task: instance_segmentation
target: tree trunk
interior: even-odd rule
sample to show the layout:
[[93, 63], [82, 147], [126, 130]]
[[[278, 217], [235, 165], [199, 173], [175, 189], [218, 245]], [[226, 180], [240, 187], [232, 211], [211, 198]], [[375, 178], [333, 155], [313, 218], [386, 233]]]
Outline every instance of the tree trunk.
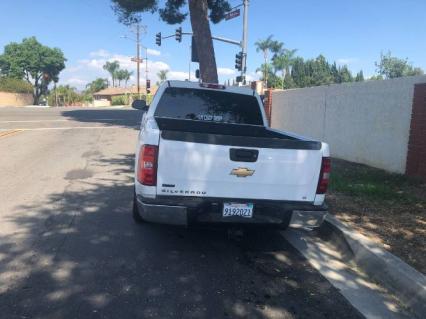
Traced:
[[38, 105], [40, 96], [41, 94], [40, 92], [38, 80], [36, 79], [34, 84], [33, 103], [34, 105]]
[[267, 63], [268, 55], [266, 49], [264, 52], [264, 65], [265, 69], [264, 76], [265, 87], [267, 90], [268, 86], [268, 67]]
[[207, 0], [189, 0], [189, 7], [191, 24], [195, 42], [198, 52], [200, 71], [200, 77], [203, 82], [214, 83], [218, 83], [217, 69], [214, 50], [213, 43], [208, 16], [208, 9]]

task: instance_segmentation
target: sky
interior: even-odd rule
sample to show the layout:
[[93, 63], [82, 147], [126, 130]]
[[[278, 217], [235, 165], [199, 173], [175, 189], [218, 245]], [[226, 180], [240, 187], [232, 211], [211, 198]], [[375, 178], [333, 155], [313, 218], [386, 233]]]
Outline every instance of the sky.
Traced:
[[[248, 15], [248, 78], [252, 80], [260, 77], [256, 70], [263, 62], [263, 55], [256, 51], [255, 42], [272, 34], [276, 40], [282, 41], [287, 49], [297, 49], [297, 55], [306, 58], [313, 58], [322, 53], [330, 62], [336, 61], [340, 65], [346, 64], [354, 74], [362, 69], [367, 77], [375, 74], [375, 61], [379, 60], [381, 52], [391, 51], [396, 57], [407, 58], [414, 65], [426, 70], [426, 0], [420, 0], [292, 0], [250, 0]], [[60, 75], [60, 83], [68, 84], [81, 90], [88, 83], [98, 77], [108, 78], [108, 73], [101, 68], [106, 61], [119, 60], [121, 67], [132, 71], [136, 70], [136, 63], [130, 61], [137, 48], [133, 41], [122, 36], [135, 37], [129, 27], [120, 24], [112, 9], [110, 0], [0, 0], [0, 54], [9, 42], [21, 42], [24, 37], [34, 36], [44, 45], [60, 48], [67, 59], [66, 68]], [[155, 83], [158, 70], [168, 69], [170, 79], [187, 79], [190, 66], [192, 80], [198, 63], [190, 63], [190, 36], [185, 36], [180, 44], [172, 38], [163, 41], [161, 47], [155, 45], [155, 34], [160, 31], [164, 35], [173, 35], [178, 25], [168, 25], [159, 19], [158, 13], [147, 13], [142, 15], [142, 24], [146, 26], [146, 31], [142, 36], [142, 45], [148, 49], [148, 77]], [[241, 49], [237, 46], [214, 41], [220, 83], [238, 75], [234, 68], [235, 55]], [[242, 16], [212, 26], [212, 34], [240, 41], [242, 36]], [[190, 21], [185, 21], [182, 26], [184, 32], [191, 32]], [[238, 6], [243, 0], [229, 0], [232, 6]], [[145, 62], [142, 66], [141, 80], [145, 80]], [[135, 84], [135, 76], [131, 76], [130, 84]]]

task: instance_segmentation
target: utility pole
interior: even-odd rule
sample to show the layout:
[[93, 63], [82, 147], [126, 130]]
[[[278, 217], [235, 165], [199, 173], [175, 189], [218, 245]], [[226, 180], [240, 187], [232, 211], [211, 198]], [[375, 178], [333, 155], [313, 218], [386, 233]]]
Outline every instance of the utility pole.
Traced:
[[[146, 52], [145, 59], [146, 64], [145, 65], [145, 74], [146, 84], [148, 81], [148, 49], [149, 48], [145, 47]], [[148, 89], [146, 85], [146, 95], [148, 95]]]
[[139, 22], [136, 26], [136, 37], [137, 55], [137, 62], [136, 60], [137, 66], [137, 91], [139, 98], [141, 97], [140, 94], [140, 27]]
[[248, 19], [248, 12], [249, 0], [243, 0], [243, 26], [242, 47], [242, 66], [241, 75], [243, 82], [244, 86], [246, 84], [247, 56], [247, 47]]
[[188, 80], [191, 81], [191, 58], [192, 46], [190, 45], [189, 47], [190, 51], [189, 49], [190, 53], [189, 65], [188, 69]]

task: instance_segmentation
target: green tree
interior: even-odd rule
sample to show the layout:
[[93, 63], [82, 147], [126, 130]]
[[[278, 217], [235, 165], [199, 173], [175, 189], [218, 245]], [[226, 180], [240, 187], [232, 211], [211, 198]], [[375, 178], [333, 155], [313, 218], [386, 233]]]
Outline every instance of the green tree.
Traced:
[[132, 71], [124, 70], [123, 75], [123, 79], [125, 82], [125, 87], [127, 87], [127, 84], [130, 79], [130, 77], [131, 77], [133, 73]]
[[275, 88], [282, 87], [282, 79], [278, 76], [277, 76], [272, 64], [267, 63], [269, 64], [262, 64], [260, 67], [256, 69], [256, 72], [260, 72], [262, 74], [260, 78], [261, 81], [265, 82], [265, 70], [266, 72], [266, 76], [268, 80], [268, 88]]
[[268, 62], [269, 60], [269, 52], [270, 52], [272, 48], [276, 49], [276, 42], [272, 39], [274, 35], [269, 35], [266, 39], [260, 40], [259, 39], [256, 43], [255, 41], [256, 51], [258, 52], [262, 52], [263, 54], [264, 59], [263, 70], [262, 69], [263, 75], [263, 80], [265, 83], [265, 87], [268, 87], [269, 64]]
[[336, 62], [334, 62], [331, 66], [331, 75], [333, 76], [334, 82], [335, 83], [341, 83], [341, 81], [339, 69], [337, 66]]
[[81, 102], [84, 100], [84, 95], [78, 93], [76, 89], [68, 85], [61, 85], [55, 88], [56, 89], [51, 90], [48, 96], [48, 104], [52, 106], [54, 105], [57, 106], [71, 106]]
[[296, 57], [293, 62], [293, 66], [291, 72], [291, 78], [293, 79], [295, 87], [299, 87], [299, 88], [308, 86], [307, 85], [307, 72], [305, 62], [303, 58], [301, 57]]
[[345, 65], [339, 68], [339, 82], [335, 82], [335, 83], [339, 83], [352, 82], [354, 81], [352, 74], [346, 65]]
[[408, 61], [408, 59], [403, 59], [392, 56], [389, 50], [387, 54], [381, 53], [380, 61], [375, 63], [377, 70], [378, 74], [383, 76], [387, 79], [396, 78], [406, 76], [421, 75], [425, 72], [420, 68], [416, 67], [415, 69]]
[[316, 59], [308, 61], [309, 68], [311, 72], [310, 74], [311, 78], [311, 86], [316, 86], [330, 84], [335, 82], [331, 73], [331, 66], [323, 55], [319, 55]]
[[87, 84], [86, 87], [86, 91], [89, 93], [94, 93], [99, 91], [108, 87], [108, 80], [103, 78], [98, 78], [93, 81]]
[[5, 46], [4, 52], [0, 57], [0, 69], [2, 74], [9, 77], [25, 80], [33, 86], [33, 90], [34, 104], [38, 104], [41, 95], [46, 94], [48, 89], [48, 85], [53, 81], [56, 83], [58, 81], [60, 72], [64, 69], [66, 60], [62, 51], [58, 48], [51, 48], [40, 44], [34, 36], [29, 38], [24, 38], [21, 43], [17, 43], [13, 42]]
[[334, 83], [353, 82], [354, 78], [347, 66], [337, 67], [336, 63], [331, 64], [326, 60], [324, 56], [320, 55], [315, 59], [305, 60], [300, 57], [294, 59], [291, 71], [291, 78], [292, 78], [294, 87], [306, 87], [331, 84]]
[[281, 49], [281, 52], [277, 53], [273, 59], [272, 61], [275, 69], [281, 71], [282, 77], [282, 87], [284, 90], [286, 80], [285, 80], [287, 76], [287, 83], [291, 77], [290, 74], [290, 69], [292, 66], [294, 62], [294, 56], [297, 50], [295, 49], [291, 50], [287, 49]]
[[161, 70], [157, 73], [158, 79], [159, 77], [158, 85], [162, 83], [167, 80], [167, 76], [169, 71], [165, 69], [166, 70]]
[[115, 72], [115, 77], [118, 82], [118, 86], [121, 86], [121, 81], [125, 81], [125, 86], [127, 86], [127, 81], [129, 80], [132, 73], [125, 69], [120, 69]]
[[[198, 53], [200, 70], [200, 76], [203, 82], [218, 83], [218, 79], [216, 62], [209, 20], [215, 24], [220, 22], [224, 17], [225, 13], [232, 8], [227, 0], [188, 0], [188, 4], [190, 20], [194, 37], [195, 44], [198, 49]], [[164, 6], [160, 9], [158, 0], [112, 0], [113, 7], [121, 22], [128, 25], [141, 21], [140, 14], [146, 12], [151, 13], [158, 10], [161, 19], [169, 24], [180, 24], [187, 18], [188, 14], [182, 10], [187, 1], [183, 0], [166, 0]]]
[[115, 87], [115, 83], [117, 72], [120, 68], [119, 61], [116, 60], [112, 62], [107, 61], [103, 66], [103, 69], [110, 73], [112, 80], [112, 86]]
[[384, 79], [382, 75], [375, 75], [371, 76], [368, 80], [382, 80]]
[[361, 69], [356, 75], [355, 80], [356, 82], [360, 82], [364, 81], [364, 77], [363, 72]]

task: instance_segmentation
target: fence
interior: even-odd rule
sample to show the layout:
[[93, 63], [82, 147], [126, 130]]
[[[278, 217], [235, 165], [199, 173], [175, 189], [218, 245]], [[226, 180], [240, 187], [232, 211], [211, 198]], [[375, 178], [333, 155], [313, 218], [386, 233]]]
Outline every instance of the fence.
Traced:
[[33, 98], [32, 94], [22, 93], [21, 93], [0, 92], [0, 107], [3, 106], [22, 106], [29, 105], [33, 104]]
[[[392, 172], [405, 173], [426, 177], [426, 96], [422, 93], [426, 86], [417, 84], [426, 83], [426, 76], [416, 76], [389, 80], [360, 82], [272, 92], [271, 117], [271, 127], [294, 132], [329, 143], [332, 156], [384, 169]], [[413, 104], [415, 88], [418, 96]], [[416, 164], [407, 165], [407, 158]], [[408, 152], [410, 143], [411, 154]]]

